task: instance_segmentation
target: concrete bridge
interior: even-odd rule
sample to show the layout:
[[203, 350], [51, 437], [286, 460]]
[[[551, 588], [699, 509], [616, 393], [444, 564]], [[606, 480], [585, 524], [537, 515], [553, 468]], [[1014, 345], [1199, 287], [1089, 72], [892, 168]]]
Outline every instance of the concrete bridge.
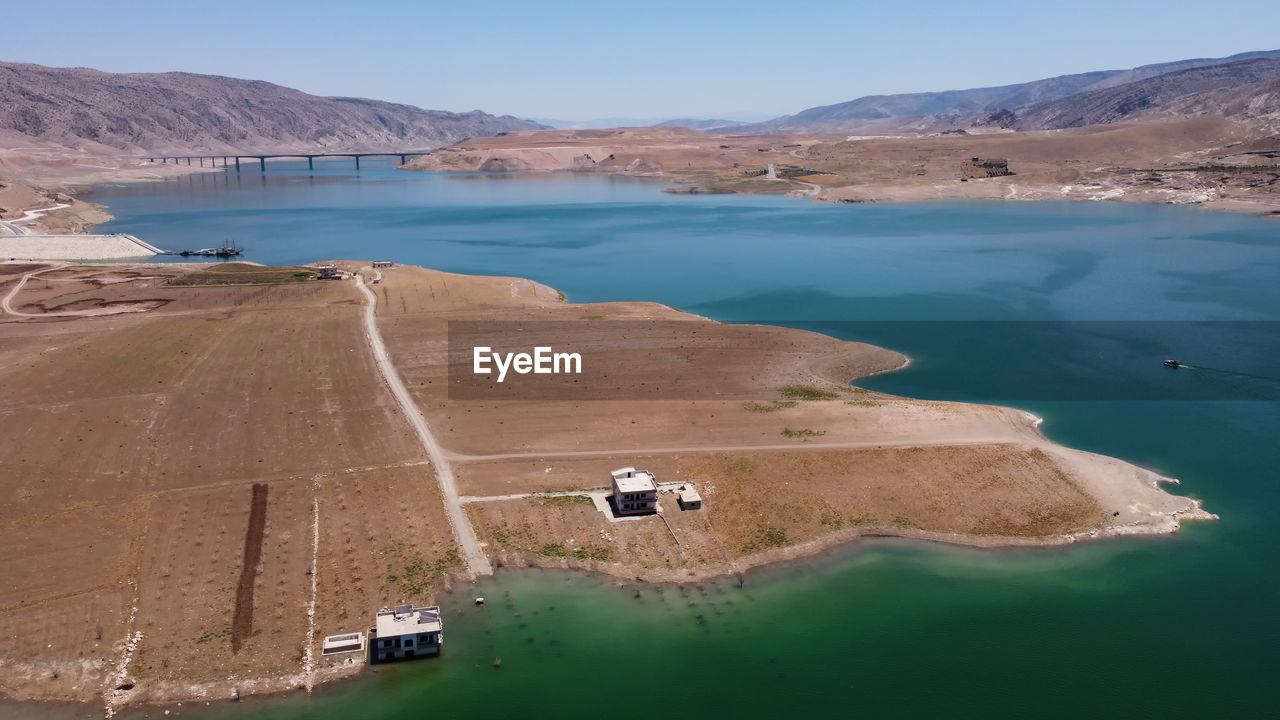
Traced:
[[155, 162], [180, 164], [185, 160], [185, 165], [192, 166], [193, 160], [198, 161], [200, 167], [205, 167], [205, 161], [209, 161], [208, 167], [217, 167], [217, 161], [221, 159], [223, 168], [228, 167], [232, 161], [237, 172], [241, 171], [241, 159], [258, 160], [261, 171], [266, 172], [266, 159], [288, 158], [307, 159], [309, 169], [314, 169], [314, 160], [318, 158], [347, 157], [354, 159], [356, 169], [360, 170], [360, 158], [365, 157], [399, 157], [401, 165], [405, 164], [408, 158], [430, 154], [428, 151], [406, 151], [402, 152], [327, 153], [284, 153], [262, 154], [206, 155], [160, 155], [143, 157], [149, 162]]

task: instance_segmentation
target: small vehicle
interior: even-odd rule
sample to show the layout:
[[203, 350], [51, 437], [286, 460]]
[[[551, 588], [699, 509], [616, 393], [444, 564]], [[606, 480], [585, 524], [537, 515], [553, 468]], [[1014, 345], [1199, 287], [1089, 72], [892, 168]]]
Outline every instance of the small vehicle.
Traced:
[[1167, 367], [1178, 369], [1181, 365], [1180, 361], [1175, 359], [1166, 359], [1163, 364]]

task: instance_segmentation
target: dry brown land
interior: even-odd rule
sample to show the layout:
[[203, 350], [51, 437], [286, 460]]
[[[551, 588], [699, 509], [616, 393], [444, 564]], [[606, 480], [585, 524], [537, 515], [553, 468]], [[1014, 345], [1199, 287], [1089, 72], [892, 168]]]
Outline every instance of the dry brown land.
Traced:
[[[865, 533], [890, 533], [985, 545], [1072, 542], [1082, 537], [1135, 532], [1172, 532], [1179, 517], [1205, 517], [1195, 502], [1157, 490], [1158, 477], [1125, 463], [1055, 446], [1040, 435], [1031, 416], [1001, 407], [910, 400], [861, 391], [845, 384], [851, 379], [899, 367], [904, 358], [885, 350], [805, 332], [758, 326], [729, 326], [646, 303], [567, 304], [546, 287], [512, 278], [473, 278], [402, 266], [386, 272], [379, 286], [378, 322], [394, 361], [450, 458], [472, 523], [496, 564], [574, 566], [668, 581], [720, 574], [806, 552]], [[459, 355], [448, 348], [447, 324], [480, 320], [517, 322], [530, 340], [580, 352], [594, 371], [572, 390], [528, 400], [490, 383], [491, 395], [459, 394]], [[612, 523], [583, 496], [538, 496], [543, 493], [603, 489], [610, 469], [630, 465], [651, 469], [661, 482], [695, 482], [708, 502], [705, 512], [680, 512], [666, 495], [664, 516]], [[782, 387], [805, 387], [814, 399], [789, 399]], [[465, 346], [494, 339], [481, 333], [456, 337]], [[604, 387], [603, 399], [582, 400]]]
[[[417, 555], [446, 558], [453, 544], [431, 471], [375, 371], [362, 334], [360, 297], [350, 283], [297, 282], [227, 286], [171, 284], [204, 273], [202, 266], [61, 267], [33, 278], [12, 304], [26, 313], [91, 307], [108, 312], [117, 303], [153, 300], [152, 311], [114, 315], [25, 317], [0, 316], [0, 403], [0, 535], [9, 551], [0, 562], [0, 626], [12, 640], [0, 656], [0, 693], [17, 698], [94, 700], [105, 695], [111, 705], [288, 688], [326, 676], [317, 641], [323, 635], [366, 628], [374, 611], [389, 602], [429, 599], [441, 577], [418, 578], [415, 586], [388, 579]], [[251, 616], [237, 653], [231, 638], [255, 483], [268, 489], [257, 568], [249, 568]], [[40, 267], [0, 263], [0, 293], [12, 290], [14, 276]], [[314, 509], [320, 512], [319, 546], [313, 558]], [[317, 672], [306, 673], [307, 646], [311, 645]], [[375, 531], [389, 522], [398, 528], [393, 536]], [[314, 632], [307, 618], [313, 601], [316, 610]]]
[[[309, 280], [304, 268], [190, 265], [78, 266], [0, 263], [0, 292], [21, 315], [0, 315], [0, 487], [0, 537], [12, 551], [0, 560], [0, 628], [15, 639], [0, 653], [0, 692], [13, 698], [103, 701], [107, 707], [284, 690], [347, 674], [359, 668], [318, 656], [321, 636], [367, 628], [373, 613], [388, 602], [428, 600], [463, 569], [442, 494], [421, 445], [381, 380], [362, 327], [363, 297], [353, 283]], [[1062, 543], [1093, 535], [1175, 531], [1181, 518], [1208, 517], [1194, 501], [1159, 491], [1155, 476], [1125, 463], [1055, 446], [1039, 435], [1029, 415], [997, 407], [908, 400], [852, 389], [850, 379], [897, 368], [904, 358], [888, 350], [777, 327], [725, 325], [649, 303], [568, 304], [554, 290], [527, 280], [462, 276], [397, 266], [376, 283], [377, 323], [399, 373], [452, 463], [467, 515], [494, 564], [566, 566], [658, 580], [697, 579], [797, 556], [871, 532], [991, 545]], [[545, 399], [520, 399], [494, 385], [459, 385], [460, 359], [449, 347], [449, 322], [504, 321], [583, 356], [591, 401], [570, 386], [548, 385]], [[707, 508], [683, 513], [665, 492], [662, 515], [612, 522], [583, 495], [544, 495], [603, 487], [609, 469], [626, 464], [649, 468], [661, 482], [696, 482]], [[368, 265], [339, 263], [372, 279]]]
[[[967, 134], [896, 137], [868, 137], [821, 135], [767, 136], [714, 135], [672, 128], [524, 131], [501, 137], [472, 139], [413, 161], [410, 167], [426, 170], [475, 170], [604, 172], [662, 177], [682, 183], [675, 191], [812, 194], [816, 186], [818, 200], [859, 202], [920, 200], [946, 198], [1063, 199], [1205, 204], [1219, 209], [1269, 213], [1280, 209], [1280, 139], [1264, 128], [1211, 115], [1043, 132], [974, 132]], [[971, 157], [1008, 159], [1013, 176], [960, 181]], [[760, 177], [771, 163], [779, 175], [777, 181]]]

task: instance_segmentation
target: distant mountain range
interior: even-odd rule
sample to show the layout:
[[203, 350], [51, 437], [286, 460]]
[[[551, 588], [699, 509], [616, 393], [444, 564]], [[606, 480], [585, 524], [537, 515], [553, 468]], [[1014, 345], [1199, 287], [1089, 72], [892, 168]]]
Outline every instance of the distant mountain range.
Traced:
[[539, 122], [481, 112], [453, 113], [360, 98], [322, 97], [265, 82], [185, 73], [115, 74], [82, 68], [53, 68], [28, 64], [0, 63], [0, 147], [68, 148], [99, 154], [274, 152], [335, 152], [428, 149], [454, 144], [462, 139], [553, 125], [563, 127], [674, 126], [739, 134], [834, 132], [854, 134], [898, 134], [981, 128], [1048, 130], [1174, 115], [1213, 114], [1260, 121], [1267, 132], [1280, 132], [1280, 49], [1056, 77], [1013, 85], [938, 92], [869, 96], [756, 123], [690, 118], [608, 118], [579, 122], [552, 120]]
[[759, 123], [725, 128], [733, 133], [826, 132], [874, 133], [930, 131], [988, 125], [1024, 130], [1053, 129], [1111, 122], [1163, 113], [1228, 112], [1243, 116], [1275, 114], [1280, 106], [1280, 95], [1276, 94], [1280, 76], [1280, 50], [1243, 53], [1226, 58], [1185, 60], [1122, 70], [1101, 71], [1062, 76], [1013, 85], [937, 92], [868, 96], [842, 103], [808, 109], [798, 113]]
[[0, 146], [65, 147], [96, 153], [236, 152], [259, 151], [364, 151], [426, 149], [448, 145], [465, 138], [544, 127], [532, 121], [480, 112], [453, 113], [360, 98], [322, 97], [265, 82], [186, 73], [116, 74], [81, 68], [53, 68], [30, 64], [0, 63]]
[[[555, 129], [598, 129], [628, 127], [685, 127], [693, 129], [704, 129], [730, 127], [745, 124], [748, 120], [705, 119], [685, 117], [680, 118], [658, 117], [604, 117], [585, 120], [570, 120], [554, 118], [530, 118], [534, 121]], [[756, 114], [751, 120], [764, 120], [770, 117], [766, 114]]]

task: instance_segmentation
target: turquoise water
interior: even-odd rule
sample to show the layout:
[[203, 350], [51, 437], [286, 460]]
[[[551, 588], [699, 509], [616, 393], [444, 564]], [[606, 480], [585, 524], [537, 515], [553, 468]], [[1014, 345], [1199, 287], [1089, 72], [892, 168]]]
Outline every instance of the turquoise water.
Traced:
[[[216, 717], [721, 717], [824, 716], [1253, 717], [1274, 715], [1280, 579], [1276, 566], [1280, 414], [1277, 409], [1280, 302], [1280, 222], [1188, 208], [1102, 204], [974, 202], [827, 206], [786, 198], [664, 195], [650, 182], [595, 177], [436, 175], [367, 166], [359, 176], [337, 161], [311, 176], [303, 166], [273, 165], [267, 174], [209, 175], [97, 192], [119, 219], [102, 230], [133, 233], [165, 248], [196, 248], [234, 240], [258, 263], [300, 263], [332, 258], [389, 259], [452, 271], [529, 277], [561, 289], [574, 301], [649, 299], [732, 322], [767, 321], [877, 342], [908, 353], [912, 367], [864, 384], [911, 396], [997, 401], [1035, 411], [1058, 442], [1121, 457], [1175, 478], [1223, 520], [1189, 526], [1175, 538], [1119, 540], [1055, 550], [984, 552], [881, 539], [803, 563], [687, 588], [624, 585], [580, 574], [505, 572], [445, 599], [449, 642], [440, 660], [392, 666], [315, 694], [212, 708]], [[1158, 361], [1178, 356], [1197, 370], [1168, 372]], [[468, 605], [475, 593], [491, 598], [486, 609]]]

